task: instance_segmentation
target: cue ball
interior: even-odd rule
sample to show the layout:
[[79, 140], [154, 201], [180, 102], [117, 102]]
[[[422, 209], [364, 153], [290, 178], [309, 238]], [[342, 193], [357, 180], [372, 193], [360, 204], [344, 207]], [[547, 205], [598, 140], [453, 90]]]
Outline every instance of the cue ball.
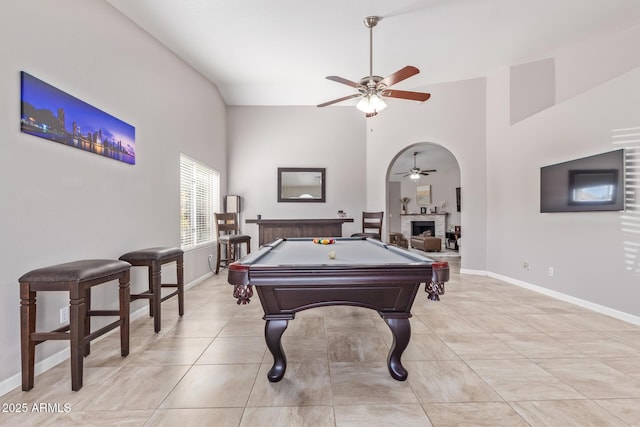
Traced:
[[336, 254], [335, 251], [329, 251], [328, 255], [330, 259], [334, 259], [336, 258]]

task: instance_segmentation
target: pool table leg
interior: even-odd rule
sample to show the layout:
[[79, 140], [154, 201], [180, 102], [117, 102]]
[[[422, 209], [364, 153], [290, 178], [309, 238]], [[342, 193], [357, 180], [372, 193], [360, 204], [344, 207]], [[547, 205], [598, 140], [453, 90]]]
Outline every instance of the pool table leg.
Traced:
[[281, 338], [288, 325], [288, 320], [278, 319], [276, 320], [267, 320], [265, 327], [265, 336], [267, 346], [274, 358], [274, 363], [267, 376], [270, 382], [279, 382], [284, 376], [286, 368], [286, 356], [281, 344]]
[[408, 373], [401, 363], [401, 358], [402, 354], [410, 342], [411, 330], [409, 319], [405, 318], [388, 317], [382, 316], [391, 330], [393, 337], [393, 342], [388, 355], [388, 368], [391, 376], [395, 379], [400, 381], [404, 381], [408, 378]]

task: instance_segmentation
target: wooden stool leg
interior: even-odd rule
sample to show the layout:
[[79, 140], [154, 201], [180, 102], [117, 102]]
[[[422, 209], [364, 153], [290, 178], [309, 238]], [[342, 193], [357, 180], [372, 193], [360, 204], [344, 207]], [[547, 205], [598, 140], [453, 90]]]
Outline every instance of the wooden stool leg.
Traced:
[[83, 364], [85, 337], [85, 333], [84, 329], [86, 312], [85, 301], [85, 290], [83, 286], [76, 283], [71, 286], [70, 291], [70, 322], [69, 326], [70, 342], [70, 353], [72, 390], [76, 391], [83, 387]]
[[219, 242], [217, 245], [217, 257], [215, 274], [218, 274], [219, 272], [220, 265], [221, 261], [221, 245]]
[[184, 277], [183, 260], [183, 256], [179, 256], [176, 261], [177, 275], [177, 286], [178, 296], [179, 312], [179, 316], [184, 316]]
[[22, 390], [27, 391], [32, 389], [34, 385], [35, 342], [31, 338], [31, 334], [35, 332], [36, 316], [36, 293], [31, 291], [28, 283], [20, 283], [21, 313], [21, 354], [22, 376]]
[[162, 297], [161, 292], [161, 265], [156, 261], [152, 261], [152, 262], [149, 268], [151, 272], [152, 294], [151, 300], [150, 300], [153, 305], [154, 321], [154, 329], [156, 333], [160, 331], [161, 327], [161, 301]]
[[[148, 289], [150, 294], [153, 295], [154, 290], [153, 285], [153, 270], [152, 266], [148, 266]], [[153, 297], [149, 298], [149, 315], [150, 317], [154, 317], [154, 308]]]
[[129, 336], [130, 332], [129, 328], [130, 324], [129, 325], [130, 316], [129, 318], [130, 308], [130, 272], [126, 271], [124, 275], [119, 280], [119, 296], [120, 320], [121, 356], [127, 356], [129, 353]]
[[[90, 334], [91, 330], [91, 318], [90, 314], [91, 308], [91, 287], [87, 287], [85, 290], [85, 305], [84, 328], [84, 337]], [[86, 339], [88, 340], [84, 340], [83, 353], [84, 358], [90, 354], [90, 340]]]

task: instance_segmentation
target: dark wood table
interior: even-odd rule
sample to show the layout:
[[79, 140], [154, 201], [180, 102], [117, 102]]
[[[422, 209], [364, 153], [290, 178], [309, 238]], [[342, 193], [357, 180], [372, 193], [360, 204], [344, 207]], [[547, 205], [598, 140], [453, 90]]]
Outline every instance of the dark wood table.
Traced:
[[297, 219], [247, 219], [245, 223], [254, 223], [258, 224], [259, 230], [259, 246], [263, 245], [281, 238], [302, 237], [342, 237], [342, 224], [348, 222], [354, 222], [353, 218], [342, 218]]
[[[230, 265], [228, 273], [228, 282], [234, 286], [234, 295], [240, 304], [248, 303], [253, 294], [254, 285], [264, 311], [266, 344], [274, 358], [274, 363], [268, 374], [269, 381], [276, 382], [283, 378], [286, 368], [286, 357], [281, 344], [281, 338], [288, 325], [288, 321], [295, 319], [295, 313], [309, 308], [337, 305], [348, 305], [376, 310], [391, 329], [393, 341], [388, 357], [388, 366], [390, 374], [394, 379], [404, 381], [408, 374], [401, 362], [401, 356], [409, 343], [411, 332], [410, 326], [411, 308], [421, 283], [425, 283], [430, 299], [437, 300], [444, 291], [444, 284], [449, 278], [448, 263], [433, 261], [403, 249], [371, 239], [357, 238], [337, 238], [333, 244], [315, 244], [312, 239], [293, 238], [278, 240]], [[335, 252], [335, 258], [330, 258], [329, 251]]]

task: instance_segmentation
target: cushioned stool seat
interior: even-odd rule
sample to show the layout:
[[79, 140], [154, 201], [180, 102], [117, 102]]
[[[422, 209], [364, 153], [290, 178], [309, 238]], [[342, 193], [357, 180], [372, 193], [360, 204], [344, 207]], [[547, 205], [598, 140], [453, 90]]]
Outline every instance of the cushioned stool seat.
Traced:
[[[138, 294], [131, 294], [131, 300], [144, 299], [149, 299], [149, 310], [150, 316], [154, 318], [154, 331], [158, 333], [161, 329], [161, 303], [171, 297], [178, 295], [178, 304], [179, 316], [183, 316], [184, 312], [184, 286], [183, 263], [183, 252], [181, 249], [169, 247], [153, 247], [129, 252], [121, 256], [120, 259], [129, 263], [133, 266], [141, 266], [148, 267], [148, 290]], [[177, 270], [177, 284], [162, 284], [161, 271], [162, 265], [167, 264], [175, 261]], [[162, 288], [176, 288], [176, 290], [162, 297]]]
[[[27, 391], [34, 387], [35, 345], [48, 340], [70, 340], [70, 353], [72, 390], [77, 391], [83, 386], [83, 357], [89, 354], [90, 350], [89, 344], [91, 340], [115, 328], [120, 326], [121, 356], [127, 356], [129, 352], [129, 292], [130, 264], [124, 261], [101, 259], [91, 259], [50, 266], [28, 272], [19, 278], [20, 286], [22, 390]], [[69, 293], [69, 324], [50, 332], [36, 332], [36, 293], [45, 291], [65, 291]], [[91, 310], [91, 287], [115, 280], [119, 280], [119, 310]], [[91, 333], [91, 316], [118, 316], [119, 319]]]

